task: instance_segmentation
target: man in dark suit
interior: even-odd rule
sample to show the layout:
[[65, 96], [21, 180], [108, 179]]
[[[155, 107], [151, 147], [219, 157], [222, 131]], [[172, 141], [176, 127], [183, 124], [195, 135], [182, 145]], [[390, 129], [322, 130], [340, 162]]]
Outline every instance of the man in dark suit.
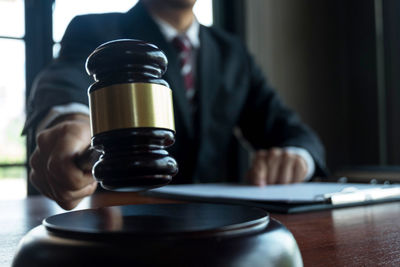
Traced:
[[[256, 151], [251, 167], [247, 174], [249, 184], [261, 185], [304, 181], [314, 175], [323, 175], [325, 166], [322, 145], [314, 133], [300, 121], [296, 115], [282, 104], [274, 90], [269, 87], [244, 45], [236, 38], [220, 30], [199, 25], [191, 11], [196, 0], [142, 0], [126, 14], [115, 13], [79, 16], [71, 22], [63, 38], [59, 57], [36, 80], [28, 106], [28, 116], [25, 129], [37, 137], [37, 146], [30, 160], [31, 168], [30, 180], [42, 193], [56, 201], [64, 208], [70, 209], [76, 206], [82, 198], [93, 193], [97, 185], [90, 174], [84, 173], [76, 167], [72, 159], [90, 143], [90, 133], [86, 90], [92, 81], [84, 71], [85, 58], [99, 45], [110, 40], [125, 38], [139, 39], [155, 44], [166, 53], [169, 63], [165, 78], [173, 89], [176, 127], [176, 142], [170, 152], [179, 162], [180, 172], [173, 180], [177, 183], [233, 181], [229, 178], [240, 177], [239, 165], [234, 160], [238, 159], [239, 143], [234, 132], [240, 132]], [[175, 43], [180, 38], [183, 43]], [[185, 43], [190, 49], [184, 48]]]

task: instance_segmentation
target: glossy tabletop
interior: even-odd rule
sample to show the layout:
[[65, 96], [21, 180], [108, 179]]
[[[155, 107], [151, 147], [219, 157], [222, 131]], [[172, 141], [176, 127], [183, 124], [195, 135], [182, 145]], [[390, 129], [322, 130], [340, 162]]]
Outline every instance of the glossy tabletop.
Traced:
[[[381, 204], [368, 206], [347, 208], [290, 215], [284, 214], [271, 214], [271, 216], [284, 224], [293, 234], [300, 248], [305, 266], [400, 266], [400, 202]], [[21, 200], [0, 200], [0, 266], [10, 266], [19, 241], [29, 230], [40, 224], [42, 220], [48, 216], [65, 212], [53, 202], [41, 196], [37, 196]], [[130, 204], [173, 203], [177, 201], [142, 196], [134, 193], [99, 193], [90, 198], [85, 199], [76, 209], [95, 207]]]

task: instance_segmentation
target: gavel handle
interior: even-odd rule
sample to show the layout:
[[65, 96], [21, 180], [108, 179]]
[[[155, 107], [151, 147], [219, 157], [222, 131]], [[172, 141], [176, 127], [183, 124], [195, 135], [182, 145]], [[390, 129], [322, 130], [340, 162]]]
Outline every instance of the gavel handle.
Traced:
[[99, 158], [102, 153], [96, 150], [89, 145], [82, 153], [76, 156], [75, 161], [75, 162], [78, 167], [79, 168], [85, 172], [91, 172], [92, 170], [93, 165], [97, 162]]

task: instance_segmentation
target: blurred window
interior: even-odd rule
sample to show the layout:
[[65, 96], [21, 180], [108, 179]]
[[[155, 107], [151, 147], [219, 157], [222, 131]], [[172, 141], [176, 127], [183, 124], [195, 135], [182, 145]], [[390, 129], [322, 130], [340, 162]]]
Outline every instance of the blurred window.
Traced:
[[24, 0], [0, 0], [0, 36], [9, 37], [23, 38], [25, 31], [24, 22], [25, 24], [24, 15]]
[[25, 118], [24, 110], [25, 100], [25, 43], [23, 37], [25, 33], [24, 26], [24, 4], [23, 0], [0, 0], [0, 106], [0, 199], [23, 198], [26, 194], [26, 170], [25, 166], [26, 158], [25, 137], [21, 137], [21, 132]]
[[[126, 12], [134, 6], [138, 2], [134, 0], [125, 0], [111, 1], [113, 2], [102, 0], [55, 0], [53, 15], [53, 35], [54, 45], [53, 54], [55, 58], [57, 56], [60, 48], [59, 42], [60, 42], [69, 23], [75, 16], [84, 14], [116, 12]], [[207, 26], [211, 26], [213, 22], [212, 9], [212, 0], [198, 0], [194, 8], [195, 15], [201, 23]]]

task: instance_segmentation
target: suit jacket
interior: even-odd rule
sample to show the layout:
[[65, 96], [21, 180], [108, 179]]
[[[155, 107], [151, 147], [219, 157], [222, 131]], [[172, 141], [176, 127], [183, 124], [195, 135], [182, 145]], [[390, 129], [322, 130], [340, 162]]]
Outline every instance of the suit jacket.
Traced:
[[316, 163], [316, 175], [324, 175], [324, 153], [322, 145], [316, 135], [300, 121], [296, 114], [283, 105], [276, 92], [269, 87], [264, 77], [241, 41], [227, 33], [212, 27], [200, 26], [200, 49], [197, 57], [196, 78], [196, 89], [198, 93], [198, 109], [197, 116], [193, 117], [190, 112], [189, 104], [185, 96], [184, 83], [181, 75], [176, 51], [164, 38], [157, 25], [149, 15], [140, 2], [127, 13], [113, 13], [78, 16], [71, 21], [62, 40], [59, 58], [38, 76], [32, 91], [28, 106], [28, 115], [25, 129], [29, 130], [30, 135], [34, 135], [34, 128], [52, 106], [74, 102], [88, 104], [87, 89], [93, 80], [85, 73], [84, 65], [86, 58], [98, 45], [111, 40], [124, 38], [139, 39], [155, 44], [166, 53], [169, 62], [167, 71], [164, 77], [173, 89], [176, 129], [176, 143], [169, 151], [178, 161], [180, 171], [174, 181], [180, 183], [198, 181], [202, 182], [238, 180], [242, 176], [248, 165], [248, 157], [234, 133], [235, 126], [256, 149], [263, 148], [291, 146], [302, 147], [309, 151]]

